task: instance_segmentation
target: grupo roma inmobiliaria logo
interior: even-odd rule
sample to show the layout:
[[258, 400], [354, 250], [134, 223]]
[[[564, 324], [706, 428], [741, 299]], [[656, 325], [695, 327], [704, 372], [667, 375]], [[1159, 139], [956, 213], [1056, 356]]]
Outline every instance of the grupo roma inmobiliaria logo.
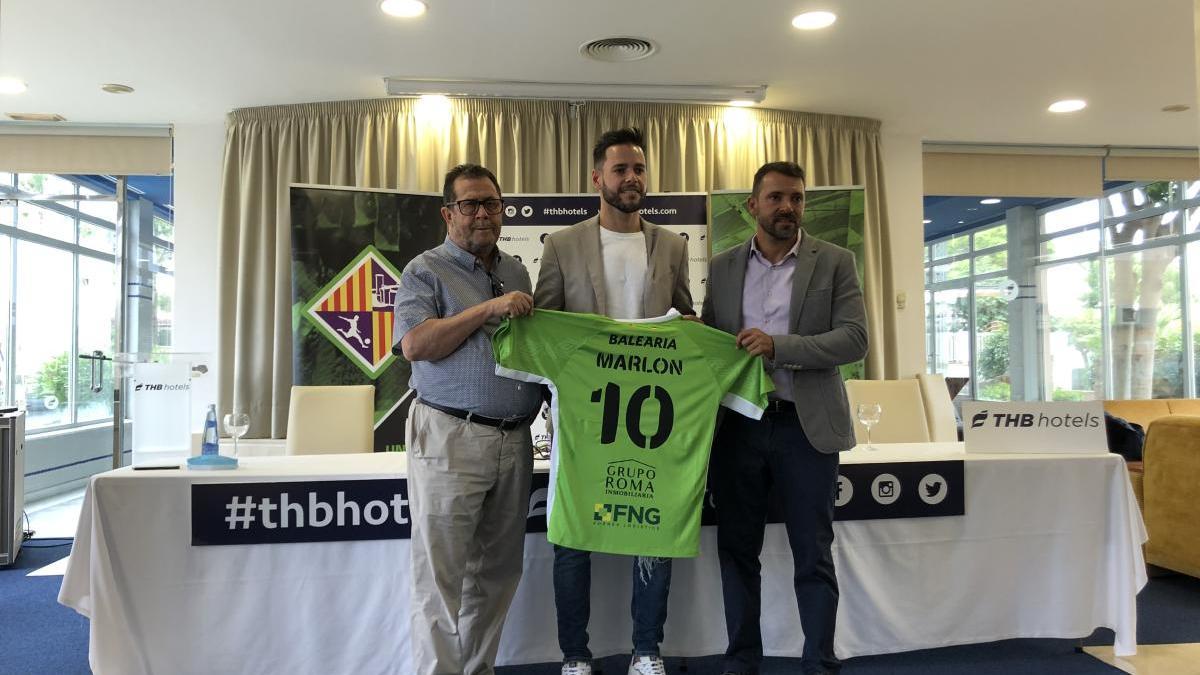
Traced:
[[304, 307], [303, 314], [352, 361], [372, 379], [376, 379], [396, 358], [391, 352], [395, 295], [399, 286], [400, 272], [373, 246], [368, 246]]

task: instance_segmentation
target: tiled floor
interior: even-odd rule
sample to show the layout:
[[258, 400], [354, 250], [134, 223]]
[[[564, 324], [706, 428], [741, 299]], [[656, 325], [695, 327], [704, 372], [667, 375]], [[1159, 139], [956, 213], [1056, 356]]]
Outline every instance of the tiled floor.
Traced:
[[[37, 502], [32, 502], [25, 505], [25, 511], [29, 518], [28, 527], [34, 531], [33, 538], [42, 540], [74, 538], [84, 495], [84, 488]], [[28, 576], [60, 576], [64, 574], [70, 550], [68, 546], [62, 546], [62, 558], [54, 563], [30, 572]], [[27, 544], [33, 546], [48, 545], [35, 541]]]
[[1176, 675], [1200, 673], [1200, 644], [1163, 644], [1159, 645], [1138, 645], [1137, 655], [1130, 657], [1114, 657], [1112, 647], [1087, 647], [1083, 650], [1094, 657], [1131, 675]]
[[27, 503], [24, 508], [29, 518], [29, 528], [33, 530], [35, 538], [41, 539], [74, 537], [84, 495], [84, 488], [62, 494], [42, 501]]

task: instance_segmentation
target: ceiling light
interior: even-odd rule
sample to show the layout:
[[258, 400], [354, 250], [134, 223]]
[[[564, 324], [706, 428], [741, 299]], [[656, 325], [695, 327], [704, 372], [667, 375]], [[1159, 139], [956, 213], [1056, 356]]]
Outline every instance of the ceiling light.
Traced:
[[450, 121], [452, 113], [452, 104], [446, 96], [440, 95], [424, 95], [419, 97], [414, 106], [414, 111], [418, 120], [424, 125], [444, 126]]
[[986, 198], [980, 200], [980, 204], [987, 205], [992, 205], [1001, 203], [1001, 199], [997, 198]]
[[729, 106], [740, 107], [750, 107], [755, 105], [755, 101], [743, 99], [738, 99], [729, 101]]
[[923, 222], [923, 224], [931, 224], [933, 221], [930, 219], [924, 219]]
[[124, 94], [133, 93], [134, 89], [127, 85], [116, 83], [107, 83], [102, 85], [102, 91], [113, 94]]
[[760, 104], [765, 99], [766, 85], [711, 85], [547, 82], [486, 80], [434, 80], [387, 77], [385, 81], [387, 95], [409, 97], [433, 94], [462, 97], [569, 100], [619, 100], [697, 102], [725, 104], [733, 100], [749, 100]]
[[838, 19], [834, 13], [826, 11], [812, 11], [800, 14], [794, 17], [792, 21], [793, 27], [802, 30], [816, 30], [825, 28], [830, 26]]
[[5, 113], [8, 117], [16, 121], [37, 122], [59, 122], [66, 121], [66, 118], [56, 113]]
[[24, 93], [27, 89], [26, 84], [18, 78], [10, 77], [0, 77], [0, 94], [8, 94], [10, 95]]
[[958, 219], [957, 224], [964, 224], [964, 222], [963, 220], [959, 220]]
[[1067, 99], [1055, 102], [1048, 107], [1048, 111], [1055, 113], [1066, 113], [1079, 111], [1087, 107], [1086, 101], [1078, 99]]
[[384, 13], [394, 17], [403, 18], [414, 18], [423, 15], [427, 9], [425, 3], [418, 0], [383, 0], [380, 4], [380, 8]]
[[1190, 106], [1186, 104], [1171, 104], [1173, 105], [1168, 105], [1161, 108], [1161, 111], [1166, 112], [1183, 112], [1189, 110]]

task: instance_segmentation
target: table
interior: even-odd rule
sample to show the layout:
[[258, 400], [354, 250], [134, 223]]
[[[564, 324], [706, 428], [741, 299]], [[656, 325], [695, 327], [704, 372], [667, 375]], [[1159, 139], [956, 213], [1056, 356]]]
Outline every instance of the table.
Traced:
[[[236, 474], [116, 470], [91, 478], [59, 601], [91, 619], [89, 661], [95, 673], [402, 673], [408, 671], [408, 540], [191, 547], [189, 485], [194, 482], [271, 481], [404, 477], [403, 453], [291, 457], [246, 457]], [[1121, 458], [1114, 455], [965, 455], [959, 443], [879, 445], [876, 452], [858, 448], [842, 455], [844, 463], [960, 459], [966, 461], [966, 515], [961, 517], [837, 522], [834, 552], [841, 588], [836, 649], [841, 658], [1020, 637], [1082, 637], [1102, 626], [1116, 630], [1116, 653], [1133, 654], [1136, 641], [1136, 594], [1147, 581], [1140, 546], [1146, 535]], [[700, 558], [676, 561], [663, 651], [672, 657], [720, 653], [726, 644], [714, 529], [703, 529]], [[553, 552], [541, 533], [526, 538], [525, 571], [506, 624], [498, 661], [502, 664], [558, 661], [552, 587]], [[763, 551], [764, 642], [768, 655], [799, 656], [803, 645], [791, 583], [791, 558], [782, 526], [770, 525]], [[599, 656], [629, 651], [628, 559], [596, 555], [593, 576], [592, 650]]]

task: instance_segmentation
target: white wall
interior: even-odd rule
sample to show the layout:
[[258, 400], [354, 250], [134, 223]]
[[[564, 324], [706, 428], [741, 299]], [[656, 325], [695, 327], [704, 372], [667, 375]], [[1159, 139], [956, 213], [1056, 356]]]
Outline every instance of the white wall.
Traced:
[[889, 134], [885, 123], [881, 139], [884, 169], [885, 187], [894, 257], [892, 264], [895, 275], [896, 295], [903, 293], [906, 297], [905, 308], [898, 310], [899, 326], [897, 338], [899, 355], [898, 374], [903, 378], [926, 370], [923, 243], [923, 184], [922, 141], [918, 136]]
[[225, 131], [224, 120], [211, 123], [175, 125], [174, 177], [176, 256], [176, 278], [173, 350], [183, 352], [201, 352], [213, 354], [213, 365], [207, 377], [197, 381], [192, 396], [194, 430], [201, 430], [206, 405], [217, 401], [216, 351], [218, 343], [217, 274], [218, 228], [220, 209], [220, 197]]

